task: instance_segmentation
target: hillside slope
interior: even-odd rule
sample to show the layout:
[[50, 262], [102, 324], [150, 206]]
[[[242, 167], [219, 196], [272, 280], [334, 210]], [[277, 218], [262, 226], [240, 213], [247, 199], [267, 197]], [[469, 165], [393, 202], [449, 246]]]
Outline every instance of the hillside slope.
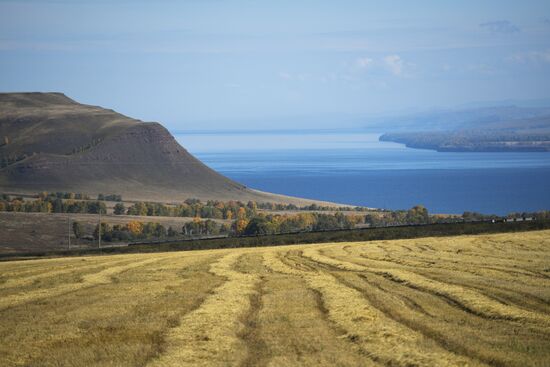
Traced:
[[0, 93], [0, 156], [13, 156], [20, 157], [37, 153], [69, 154], [79, 150], [84, 150], [97, 143], [106, 137], [122, 131], [128, 127], [138, 124], [138, 120], [132, 119], [112, 111], [98, 107], [79, 104], [60, 93]]
[[72, 191], [94, 195], [98, 193], [118, 193], [129, 199], [169, 201], [183, 200], [190, 197], [205, 199], [272, 201], [285, 202], [309, 202], [304, 200], [259, 192], [248, 188], [219, 174], [205, 165], [185, 150], [161, 124], [152, 122], [142, 122], [102, 108], [80, 104], [59, 93], [0, 93], [0, 190], [23, 192], [54, 191]]
[[[507, 108], [495, 109], [500, 115], [496, 113], [492, 116], [486, 116], [482, 119], [472, 120], [467, 120], [455, 125], [452, 124], [452, 113], [449, 118], [450, 122], [447, 130], [441, 129], [428, 129], [424, 126], [415, 131], [398, 131], [386, 133], [380, 137], [380, 141], [390, 141], [404, 144], [409, 148], [430, 149], [439, 151], [462, 152], [498, 152], [502, 151], [525, 152], [539, 152], [550, 151], [550, 112], [546, 109], [523, 109], [520, 114], [519, 109]], [[517, 118], [511, 118], [523, 113], [525, 117]], [[510, 113], [510, 117], [506, 119], [506, 113], [511, 111], [515, 113]], [[537, 113], [547, 113], [541, 115]]]

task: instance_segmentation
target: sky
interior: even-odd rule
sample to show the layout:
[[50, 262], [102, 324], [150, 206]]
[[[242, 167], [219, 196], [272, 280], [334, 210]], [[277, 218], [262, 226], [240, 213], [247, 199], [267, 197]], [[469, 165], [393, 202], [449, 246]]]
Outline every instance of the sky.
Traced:
[[58, 91], [82, 103], [104, 106], [141, 120], [161, 122], [171, 130], [314, 128], [334, 128], [361, 124], [364, 117], [407, 113], [482, 101], [519, 100], [550, 98], [550, 1], [465, 0], [459, 1], [332, 1], [314, 0], [243, 1], [201, 0], [179, 1], [29, 0], [9, 1], [0, 0], [0, 91]]

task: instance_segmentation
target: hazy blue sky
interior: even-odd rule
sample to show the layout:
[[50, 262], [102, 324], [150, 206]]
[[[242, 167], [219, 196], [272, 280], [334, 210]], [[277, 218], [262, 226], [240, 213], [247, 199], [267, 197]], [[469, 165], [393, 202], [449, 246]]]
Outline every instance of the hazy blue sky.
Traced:
[[443, 1], [279, 1], [31, 1], [0, 1], [0, 91], [61, 91], [81, 102], [105, 106], [139, 119], [160, 121], [172, 129], [307, 127], [313, 125], [338, 126], [348, 117], [454, 105], [483, 100], [550, 98], [550, 1]]

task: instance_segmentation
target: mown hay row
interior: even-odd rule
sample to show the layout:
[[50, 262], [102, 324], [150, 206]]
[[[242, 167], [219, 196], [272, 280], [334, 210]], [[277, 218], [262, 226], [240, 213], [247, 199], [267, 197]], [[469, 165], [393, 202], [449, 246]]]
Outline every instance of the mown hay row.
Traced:
[[242, 317], [250, 306], [250, 296], [255, 292], [255, 288], [261, 278], [256, 274], [243, 274], [232, 269], [234, 265], [243, 253], [239, 251], [235, 251], [222, 258], [211, 266], [211, 273], [226, 278], [226, 282], [214, 290], [213, 294], [207, 298], [199, 308], [185, 315], [180, 321], [180, 326], [171, 329], [166, 338], [165, 352], [148, 365], [153, 366], [198, 366], [202, 365], [217, 366], [231, 366], [238, 365], [247, 357], [246, 343], [238, 336], [243, 328]]
[[486, 253], [490, 255], [495, 255], [495, 249], [499, 249], [500, 251], [499, 255], [505, 256], [512, 245], [517, 248], [517, 250], [522, 251], [524, 255], [531, 255], [538, 251], [541, 254], [546, 254], [550, 245], [550, 230], [543, 230], [541, 231], [534, 231], [527, 234], [523, 233], [517, 233], [499, 234], [480, 236], [468, 236], [471, 248], [477, 251]]
[[84, 263], [105, 263], [109, 261], [119, 260], [123, 258], [119, 256], [108, 257], [100, 256], [89, 256], [87, 257], [77, 257], [55, 258], [46, 258], [27, 260], [22, 260], [6, 261], [0, 262], [0, 273], [3, 278], [8, 279], [16, 279], [40, 274], [44, 273], [44, 266], [60, 269], [75, 266]]
[[8, 290], [11, 288], [18, 288], [31, 286], [38, 283], [46, 283], [52, 280], [57, 280], [60, 278], [67, 276], [76, 275], [81, 276], [86, 274], [86, 273], [99, 271], [108, 267], [115, 266], [132, 262], [133, 261], [123, 258], [116, 258], [106, 262], [104, 258], [103, 261], [88, 261], [77, 263], [72, 263], [64, 266], [58, 265], [53, 265], [46, 271], [42, 270], [42, 271], [28, 276], [12, 277], [7, 277], [5, 281], [0, 284], [0, 292]]
[[[170, 257], [163, 256], [164, 260], [128, 270], [113, 276], [111, 283], [96, 287], [89, 287], [55, 297], [1, 311], [3, 322], [0, 327], [0, 338], [3, 342], [0, 346], [0, 366], [142, 366], [161, 351], [163, 346], [163, 335], [186, 313], [198, 307], [208, 295], [209, 291], [220, 284], [221, 280], [208, 272], [211, 263], [217, 259], [217, 255], [199, 253], [189, 257], [187, 253], [173, 253]], [[159, 253], [152, 256], [159, 257]], [[44, 271], [48, 268], [45, 264]]]
[[371, 360], [372, 364], [396, 365], [400, 366], [421, 365], [455, 366], [478, 365], [478, 362], [462, 356], [457, 355], [438, 346], [435, 342], [428, 340], [421, 334], [407, 327], [388, 318], [380, 311], [368, 304], [360, 292], [341, 283], [333, 276], [325, 272], [315, 271], [310, 272], [296, 269], [284, 264], [273, 251], [264, 255], [264, 261], [266, 266], [274, 271], [286, 274], [298, 275], [305, 279], [309, 286], [320, 293], [330, 318], [334, 323], [347, 332], [345, 336], [349, 341], [358, 344]]
[[[503, 303], [512, 303], [528, 309], [533, 308], [537, 311], [548, 310], [550, 295], [550, 281], [549, 277], [537, 269], [533, 263], [535, 259], [548, 257], [536, 254], [530, 256], [532, 262], [526, 262], [531, 265], [525, 269], [520, 269], [517, 264], [511, 263], [507, 260], [504, 264], [493, 258], [489, 259], [484, 255], [478, 253], [468, 247], [472, 240], [468, 237], [459, 237], [453, 241], [446, 240], [440, 245], [441, 249], [435, 253], [424, 253], [417, 251], [403, 251], [402, 243], [409, 243], [410, 248], [416, 248], [407, 241], [396, 241], [393, 246], [389, 246], [390, 252], [382, 256], [371, 250], [371, 246], [354, 246], [348, 245], [342, 248], [345, 254], [335, 245], [320, 252], [338, 260], [347, 261], [362, 265], [374, 270], [401, 269], [407, 270], [444, 283], [449, 283], [471, 289]], [[509, 243], [507, 252], [514, 254], [518, 244]], [[456, 249], [452, 253], [444, 250], [452, 246]], [[533, 241], [523, 239], [523, 243], [531, 245]], [[417, 240], [421, 243], [425, 243], [427, 239]], [[464, 256], [466, 250], [469, 255]]]
[[345, 332], [335, 326], [333, 322], [329, 320], [327, 311], [324, 306], [320, 293], [312, 289], [302, 277], [268, 271], [262, 281], [261, 296], [261, 307], [258, 313], [253, 333], [254, 337], [250, 350], [254, 351], [253, 355], [261, 358], [250, 359], [242, 366], [271, 366], [284, 367], [307, 366], [335, 366], [346, 367], [367, 366], [375, 364], [366, 357], [359, 347], [344, 337]]
[[[129, 264], [117, 265], [107, 268], [96, 273], [90, 274], [83, 276], [80, 282], [59, 285], [52, 288], [38, 289], [6, 296], [0, 299], [0, 310], [41, 299], [55, 297], [70, 292], [85, 288], [103, 284], [107, 284], [112, 281], [112, 277], [122, 272], [147, 265], [164, 259], [166, 257], [156, 257], [154, 258], [146, 257], [142, 260], [134, 261]], [[141, 256], [135, 256], [137, 259], [145, 257], [142, 254]]]
[[346, 246], [344, 255], [339, 247], [331, 247], [321, 253], [336, 259], [348, 260], [352, 262], [361, 264], [363, 258], [374, 268], [404, 268], [423, 273], [442, 273], [444, 277], [452, 273], [454, 278], [469, 277], [473, 276], [480, 280], [493, 282], [497, 280], [503, 287], [525, 287], [539, 291], [542, 282], [550, 286], [550, 278], [538, 272], [519, 268], [515, 266], [506, 266], [493, 262], [489, 262], [481, 254], [476, 258], [477, 262], [467, 260], [465, 257], [456, 253], [441, 254], [445, 251], [440, 251], [436, 254], [425, 255], [414, 251], [403, 251], [400, 246], [395, 246], [393, 254], [378, 255], [373, 253], [368, 246], [362, 247], [358, 246], [352, 251], [350, 246]]
[[302, 251], [304, 256], [318, 263], [333, 266], [343, 270], [374, 273], [385, 276], [397, 282], [406, 284], [414, 288], [426, 290], [434, 294], [450, 298], [470, 311], [484, 316], [490, 318], [496, 318], [531, 321], [535, 323], [539, 323], [550, 324], [550, 319], [545, 315], [522, 309], [518, 307], [501, 303], [480, 293], [461, 286], [440, 282], [423, 276], [410, 271], [399, 269], [389, 269], [385, 270], [375, 269], [353, 263], [335, 259], [320, 254], [318, 249], [309, 248]]
[[[364, 256], [371, 258], [391, 260], [398, 264], [414, 266], [425, 263], [435, 265], [442, 261], [462, 265], [467, 264], [484, 267], [490, 264], [491, 268], [498, 268], [494, 270], [523, 272], [527, 275], [539, 276], [541, 275], [533, 272], [533, 262], [545, 258], [546, 253], [530, 252], [518, 253], [518, 243], [508, 246], [507, 251], [499, 251], [492, 247], [492, 252], [481, 251], [474, 243], [476, 239], [468, 235], [453, 239], [445, 238], [434, 238], [411, 240], [402, 240], [391, 243], [382, 243], [384, 247], [375, 243], [357, 243], [352, 246], [348, 245], [344, 247], [345, 252], [354, 257]], [[422, 246], [437, 245], [437, 252], [428, 252], [420, 250]], [[397, 256], [400, 254], [407, 254], [405, 258]], [[488, 240], [485, 235], [484, 245]], [[331, 248], [338, 248], [338, 246], [331, 246]]]

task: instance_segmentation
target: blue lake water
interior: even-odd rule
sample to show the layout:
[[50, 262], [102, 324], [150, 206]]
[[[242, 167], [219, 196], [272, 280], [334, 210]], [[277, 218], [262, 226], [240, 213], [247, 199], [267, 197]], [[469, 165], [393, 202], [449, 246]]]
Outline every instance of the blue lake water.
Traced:
[[214, 133], [175, 134], [178, 141], [192, 153], [212, 168], [233, 179], [255, 189], [289, 195], [356, 205], [393, 209], [406, 209], [418, 204], [424, 204], [431, 212], [448, 213], [461, 213], [468, 210], [486, 213], [504, 214], [514, 211], [532, 211], [550, 209], [550, 153], [442, 153], [426, 150], [409, 149], [400, 144], [378, 141], [379, 134], [356, 132], [328, 132]]

